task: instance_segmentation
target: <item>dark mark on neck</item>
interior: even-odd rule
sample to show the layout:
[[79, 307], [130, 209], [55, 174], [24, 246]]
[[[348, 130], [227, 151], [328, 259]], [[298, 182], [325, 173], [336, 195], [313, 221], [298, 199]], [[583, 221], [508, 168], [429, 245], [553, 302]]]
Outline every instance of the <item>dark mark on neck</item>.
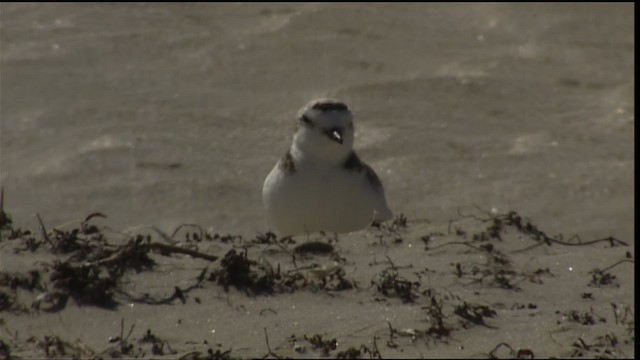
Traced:
[[285, 174], [286, 175], [290, 175], [296, 172], [296, 170], [295, 163], [290, 150], [288, 150], [284, 156], [280, 159], [279, 163], [279, 167]]
[[382, 184], [374, 170], [368, 165], [360, 160], [354, 151], [352, 151], [342, 166], [345, 170], [358, 172], [365, 171], [365, 174], [369, 183], [376, 191], [380, 192], [384, 191], [383, 190]]

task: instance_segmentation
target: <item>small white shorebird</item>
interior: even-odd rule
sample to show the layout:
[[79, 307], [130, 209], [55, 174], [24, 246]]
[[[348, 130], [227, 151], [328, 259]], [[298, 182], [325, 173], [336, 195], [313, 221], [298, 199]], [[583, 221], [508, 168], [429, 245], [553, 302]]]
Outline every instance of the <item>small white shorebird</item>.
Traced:
[[268, 175], [263, 186], [263, 201], [271, 224], [281, 237], [285, 237], [322, 231], [339, 233], [355, 231], [366, 227], [374, 221], [383, 221], [391, 218], [392, 214], [386, 202], [382, 185], [374, 170], [360, 159], [353, 150], [354, 136], [353, 116], [347, 106], [339, 101], [322, 99], [313, 101], [303, 108], [299, 113], [297, 130], [290, 148]]

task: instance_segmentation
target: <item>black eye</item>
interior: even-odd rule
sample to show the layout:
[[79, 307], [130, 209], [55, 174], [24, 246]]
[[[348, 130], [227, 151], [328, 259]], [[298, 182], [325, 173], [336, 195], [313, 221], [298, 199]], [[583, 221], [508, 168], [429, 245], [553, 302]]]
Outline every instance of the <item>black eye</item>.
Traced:
[[306, 124], [312, 124], [312, 122], [310, 118], [305, 115], [302, 115], [300, 119], [302, 119], [300, 120]]

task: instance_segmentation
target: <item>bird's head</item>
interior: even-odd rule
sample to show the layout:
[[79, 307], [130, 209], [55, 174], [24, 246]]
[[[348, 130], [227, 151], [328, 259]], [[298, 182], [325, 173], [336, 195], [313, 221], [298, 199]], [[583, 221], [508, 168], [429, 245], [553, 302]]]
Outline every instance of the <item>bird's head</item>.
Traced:
[[312, 101], [300, 111], [297, 119], [298, 125], [294, 140], [293, 146], [304, 155], [329, 160], [335, 160], [339, 161], [345, 158], [352, 150], [354, 141], [354, 129], [352, 113], [344, 103], [335, 100], [323, 99]]

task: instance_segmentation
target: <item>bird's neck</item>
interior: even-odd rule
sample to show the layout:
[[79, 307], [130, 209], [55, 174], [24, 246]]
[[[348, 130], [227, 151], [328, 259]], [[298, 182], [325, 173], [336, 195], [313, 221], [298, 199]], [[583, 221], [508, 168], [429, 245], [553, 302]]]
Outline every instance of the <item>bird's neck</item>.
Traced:
[[316, 164], [316, 166], [335, 166], [344, 164], [352, 151], [350, 150], [345, 151], [341, 149], [333, 151], [316, 151], [298, 146], [294, 143], [290, 150], [291, 155], [296, 163], [305, 164]]

